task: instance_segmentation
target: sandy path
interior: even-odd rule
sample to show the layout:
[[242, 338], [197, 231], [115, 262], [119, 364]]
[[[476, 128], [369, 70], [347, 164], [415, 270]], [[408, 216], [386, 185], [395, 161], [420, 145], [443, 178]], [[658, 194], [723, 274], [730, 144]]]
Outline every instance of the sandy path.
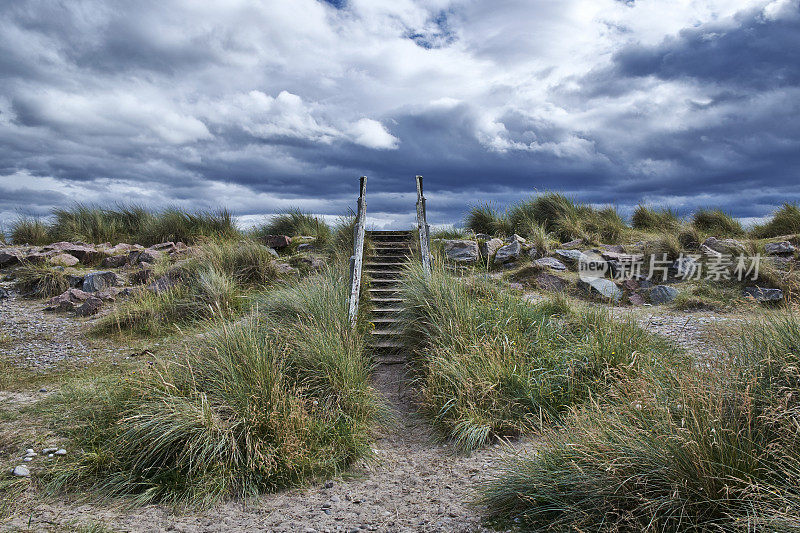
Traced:
[[31, 530], [66, 530], [78, 523], [101, 523], [115, 531], [146, 532], [206, 532], [253, 531], [257, 532], [368, 531], [406, 532], [419, 531], [473, 532], [483, 531], [477, 510], [469, 506], [478, 482], [488, 477], [498, 459], [527, 444], [495, 445], [468, 455], [455, 454], [450, 445], [435, 442], [429, 423], [416, 413], [405, 390], [404, 365], [380, 365], [375, 373], [375, 386], [382, 392], [393, 409], [396, 422], [393, 427], [380, 430], [373, 445], [376, 460], [370, 464], [362, 464], [351, 470], [345, 478], [317, 485], [264, 496], [249, 502], [228, 503], [198, 514], [173, 515], [167, 508], [156, 506], [125, 510], [63, 502], [35, 503], [3, 527], [26, 527], [30, 518]]

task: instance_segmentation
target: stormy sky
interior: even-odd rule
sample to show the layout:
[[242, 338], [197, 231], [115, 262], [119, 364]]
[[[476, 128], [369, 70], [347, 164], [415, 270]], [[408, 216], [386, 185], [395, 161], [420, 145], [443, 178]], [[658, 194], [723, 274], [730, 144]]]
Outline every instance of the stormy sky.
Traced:
[[470, 205], [489, 200], [504, 206], [539, 191], [556, 190], [593, 204], [613, 204], [626, 214], [639, 202], [670, 206], [686, 214], [699, 207], [719, 206], [746, 220], [766, 215], [782, 202], [800, 200], [800, 0], [236, 0], [216, 1], [184, 0], [17, 0], [0, 2], [0, 220], [7, 225], [19, 213], [46, 215], [52, 207], [78, 202], [102, 205], [134, 203], [154, 208], [172, 206], [200, 209], [227, 206], [246, 224], [290, 207], [335, 217], [354, 205], [358, 175], [369, 175], [368, 211], [375, 226], [404, 226], [412, 220], [415, 197], [413, 175], [425, 175], [430, 223], [457, 223]]

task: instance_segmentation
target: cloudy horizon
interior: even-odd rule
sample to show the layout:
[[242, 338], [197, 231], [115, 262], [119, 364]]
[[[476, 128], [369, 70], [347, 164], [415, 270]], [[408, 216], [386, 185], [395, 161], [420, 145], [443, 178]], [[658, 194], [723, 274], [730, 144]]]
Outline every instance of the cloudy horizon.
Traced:
[[0, 223], [7, 225], [20, 213], [37, 216], [77, 202], [106, 206], [129, 202], [154, 208], [231, 209], [245, 225], [291, 207], [335, 218], [355, 205], [359, 175], [368, 175], [368, 212], [375, 227], [406, 227], [413, 219], [415, 195], [413, 175], [424, 174], [431, 224], [460, 223], [468, 207], [487, 200], [503, 207], [539, 191], [554, 190], [596, 205], [612, 204], [628, 215], [638, 203], [668, 206], [685, 215], [700, 207], [719, 207], [746, 221], [762, 218], [784, 202], [800, 202], [800, 112], [800, 0], [544, 0], [540, 1], [396, 0], [156, 2], [21, 0], [0, 5]]

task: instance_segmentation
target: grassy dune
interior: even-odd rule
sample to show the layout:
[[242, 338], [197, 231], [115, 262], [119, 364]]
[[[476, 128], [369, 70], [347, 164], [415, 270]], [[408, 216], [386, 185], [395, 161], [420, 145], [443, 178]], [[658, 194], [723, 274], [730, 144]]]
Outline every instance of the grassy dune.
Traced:
[[66, 391], [72, 437], [81, 450], [71, 461], [50, 472], [49, 489], [59, 492], [88, 492], [92, 498], [125, 496], [140, 504], [154, 502], [205, 505], [223, 498], [249, 496], [301, 483], [310, 478], [335, 474], [370, 454], [370, 430], [381, 409], [368, 380], [369, 364], [360, 334], [349, 326], [346, 303], [347, 287], [341, 269], [334, 269], [284, 287], [261, 303], [258, 312], [236, 323], [221, 322], [198, 343], [188, 347], [185, 352], [162, 360], [144, 371]]

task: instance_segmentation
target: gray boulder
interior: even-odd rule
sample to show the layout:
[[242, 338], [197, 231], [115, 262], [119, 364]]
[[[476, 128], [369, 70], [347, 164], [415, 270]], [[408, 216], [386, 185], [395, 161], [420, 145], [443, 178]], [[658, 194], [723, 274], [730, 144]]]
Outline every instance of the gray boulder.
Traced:
[[623, 291], [611, 280], [603, 278], [586, 278], [588, 279], [578, 281], [578, 287], [594, 295], [598, 295], [604, 298], [609, 299], [615, 302], [619, 301], [623, 295]]
[[24, 465], [19, 465], [14, 467], [12, 471], [12, 475], [16, 477], [30, 477], [31, 473], [28, 467]]
[[2, 287], [0, 287], [0, 300], [7, 299], [10, 297], [10, 294], [8, 290]]
[[679, 293], [675, 288], [665, 285], [658, 285], [651, 288], [648, 293], [651, 304], [660, 305], [669, 303], [675, 300]]
[[268, 253], [274, 257], [278, 257], [279, 255], [277, 251], [273, 248], [269, 247], [266, 247]]
[[86, 274], [83, 284], [83, 291], [88, 292], [99, 292], [115, 286], [121, 285], [120, 277], [115, 273], [111, 271], [99, 271]]
[[550, 257], [546, 257], [544, 258], [538, 259], [533, 262], [535, 265], [548, 268], [557, 271], [564, 271], [568, 269], [562, 262], [557, 259]]
[[104, 268], [118, 268], [124, 266], [127, 262], [128, 257], [125, 255], [117, 255], [115, 256], [110, 256], [105, 258], [101, 261], [100, 266]]
[[298, 245], [297, 250], [299, 252], [311, 252], [315, 250], [316, 248], [314, 244], [312, 243], [303, 243]]
[[701, 244], [721, 254], [736, 255], [746, 253], [746, 248], [744, 244], [734, 239], [718, 239], [714, 237], [709, 237]]
[[57, 266], [70, 267], [75, 265], [80, 262], [76, 257], [66, 253], [61, 253], [48, 258], [49, 263]]
[[770, 243], [765, 244], [765, 250], [766, 254], [771, 255], [786, 255], [793, 254], [796, 249], [790, 242], [786, 241]]
[[562, 247], [564, 249], [575, 249], [581, 247], [584, 243], [585, 242], [581, 239], [577, 239], [573, 240], [563, 244]]
[[746, 287], [743, 291], [743, 295], [747, 297], [751, 297], [760, 302], [773, 302], [783, 300], [783, 294], [781, 289], [773, 288], [751, 287]]
[[506, 263], [517, 259], [521, 252], [521, 242], [515, 238], [511, 243], [498, 249], [495, 255], [494, 264], [498, 265]]
[[558, 249], [554, 251], [554, 254], [567, 261], [571, 263], [576, 263], [580, 260], [583, 255], [581, 251], [572, 249]]
[[474, 263], [478, 261], [479, 257], [479, 251], [477, 242], [473, 240], [443, 240], [444, 252], [447, 259], [454, 262], [467, 263]]
[[493, 238], [491, 237], [493, 236], [483, 233], [479, 233], [475, 234], [475, 239], [478, 240], [483, 240], [487, 241]]
[[90, 316], [98, 313], [102, 305], [102, 299], [97, 297], [90, 297], [81, 305], [75, 309], [75, 313], [79, 316]]
[[492, 257], [503, 245], [503, 241], [498, 238], [492, 238], [484, 242], [480, 243], [480, 251], [482, 256], [486, 258]]
[[2, 250], [0, 253], [0, 269], [8, 266], [12, 266], [19, 263], [20, 257], [18, 253], [14, 250]]

